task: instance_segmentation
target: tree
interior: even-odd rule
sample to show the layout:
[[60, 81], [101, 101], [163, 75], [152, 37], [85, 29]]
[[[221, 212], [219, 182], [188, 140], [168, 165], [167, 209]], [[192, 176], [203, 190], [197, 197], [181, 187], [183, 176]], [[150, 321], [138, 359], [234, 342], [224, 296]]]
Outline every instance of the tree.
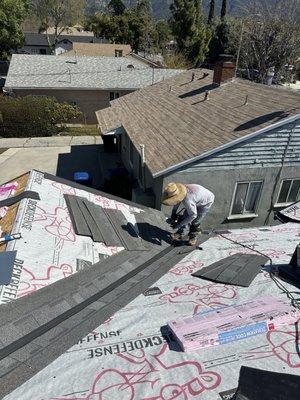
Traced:
[[[276, 4], [270, 9], [257, 0], [253, 0], [251, 5], [247, 9], [247, 17], [242, 21], [237, 21], [231, 26], [230, 33], [230, 42], [237, 50], [241, 42], [239, 67], [249, 70], [257, 70], [258, 81], [265, 82], [269, 69], [274, 67], [275, 71], [275, 82], [281, 80], [288, 72], [285, 67], [287, 65], [293, 65], [297, 57], [300, 47], [299, 17], [300, 13], [300, 5], [298, 0], [278, 0]], [[241, 31], [243, 33], [241, 38]]]
[[171, 16], [170, 23], [175, 38], [178, 45], [179, 52], [186, 54], [189, 60], [193, 60], [197, 64], [201, 63], [204, 59], [205, 55], [208, 50], [208, 46], [210, 39], [210, 31], [203, 21], [202, 5], [200, 0], [174, 0], [174, 2], [171, 6]]
[[161, 20], [156, 23], [157, 41], [157, 47], [162, 50], [164, 50], [164, 49], [167, 44], [171, 39], [172, 38], [172, 34], [170, 26], [167, 21], [163, 20]]
[[108, 4], [108, 9], [110, 13], [111, 14], [117, 16], [123, 15], [126, 9], [126, 7], [122, 1], [123, 0], [110, 0], [110, 1]]
[[96, 37], [105, 37], [105, 38], [113, 40], [116, 35], [116, 27], [114, 21], [115, 21], [113, 17], [109, 15], [99, 12], [95, 14], [90, 16], [85, 20], [84, 27], [87, 30], [92, 31]]
[[[84, 10], [85, 0], [32, 0], [31, 4], [32, 11], [39, 21], [41, 26], [46, 32], [47, 39], [49, 47], [54, 50], [55, 46], [59, 40], [59, 37], [65, 29], [73, 25], [81, 19]], [[54, 34], [52, 40], [47, 32], [50, 27], [54, 28]]]
[[148, 16], [152, 15], [151, 14], [151, 7], [150, 0], [138, 0], [136, 6], [136, 10], [138, 15], [143, 16], [147, 15]]
[[222, 0], [221, 13], [221, 20], [224, 20], [227, 12], [227, 0]]
[[214, 25], [214, 27], [211, 40], [209, 44], [208, 61], [211, 63], [215, 63], [219, 58], [220, 54], [224, 54], [229, 53], [234, 56], [237, 51], [230, 46], [230, 34], [231, 24], [233, 20], [226, 19], [226, 21], [220, 21]]
[[208, 24], [211, 24], [214, 18], [215, 14], [215, 0], [210, 0], [209, 12], [208, 19]]
[[12, 49], [15, 50], [22, 46], [24, 38], [21, 25], [25, 19], [27, 15], [28, 7], [26, 0], [1, 0], [0, 17], [0, 57], [3, 59], [7, 59]]

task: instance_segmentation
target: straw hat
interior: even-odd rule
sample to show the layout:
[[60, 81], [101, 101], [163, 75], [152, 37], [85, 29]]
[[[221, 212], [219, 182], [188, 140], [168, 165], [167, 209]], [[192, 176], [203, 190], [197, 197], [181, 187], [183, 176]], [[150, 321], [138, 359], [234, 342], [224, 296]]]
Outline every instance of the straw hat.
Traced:
[[187, 189], [183, 184], [179, 183], [169, 183], [165, 188], [163, 193], [162, 202], [164, 205], [173, 206], [178, 204], [183, 201], [183, 200], [186, 196], [187, 192]]

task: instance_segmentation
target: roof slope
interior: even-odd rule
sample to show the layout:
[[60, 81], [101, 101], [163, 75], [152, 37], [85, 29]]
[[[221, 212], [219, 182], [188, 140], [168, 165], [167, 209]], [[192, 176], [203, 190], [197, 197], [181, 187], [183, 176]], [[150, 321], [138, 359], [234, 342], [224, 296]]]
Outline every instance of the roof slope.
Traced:
[[[166, 81], [113, 101], [110, 110], [103, 110], [96, 113], [100, 127], [103, 133], [108, 129], [116, 127], [116, 121], [123, 126], [136, 147], [142, 142], [145, 146], [145, 159], [150, 172], [155, 175], [177, 164], [186, 162], [226, 144], [244, 137], [261, 129], [300, 112], [300, 93], [286, 89], [270, 87], [253, 83], [247, 80], [237, 79], [219, 86], [212, 83], [213, 72], [209, 70], [195, 70], [184, 72]], [[209, 98], [205, 101], [205, 94], [209, 90]], [[195, 73], [195, 78], [192, 82], [192, 73]]]
[[[121, 264], [124, 260], [122, 252], [107, 259], [105, 265], [96, 265], [35, 293], [4, 306], [8, 311], [1, 314], [1, 332], [9, 332], [6, 338], [9, 343], [20, 336], [19, 345], [29, 329], [32, 341], [21, 348], [10, 348], [15, 351], [2, 360], [1, 369], [0, 392], [6, 400], [89, 400], [93, 399], [122, 400], [160, 399], [219, 400], [221, 392], [233, 392], [237, 385], [241, 365], [300, 376], [298, 346], [299, 338], [295, 324], [280, 327], [266, 333], [264, 324], [259, 324], [258, 335], [188, 353], [182, 352], [165, 326], [171, 320], [255, 299], [268, 295], [290, 303], [285, 293], [273, 281], [266, 270], [262, 270], [247, 289], [231, 285], [218, 284], [193, 277], [192, 273], [235, 253], [253, 254], [253, 248], [272, 258], [274, 265], [286, 264], [290, 259], [299, 238], [299, 224], [288, 224], [271, 227], [232, 230], [208, 239], [202, 246], [202, 250], [191, 251], [180, 263], [176, 257], [166, 261], [176, 264], [160, 278], [154, 276], [156, 290], [149, 296], [140, 295], [128, 305], [117, 311], [124, 300], [123, 296], [134, 281], [136, 286], [145, 284], [143, 277], [137, 274], [114, 293], [108, 293], [104, 298], [85, 303], [85, 308], [80, 310], [80, 305], [93, 292], [97, 294], [116, 272], [112, 264], [113, 258]], [[58, 324], [37, 337], [50, 315], [58, 318]], [[66, 318], [64, 313], [77, 306], [77, 314]], [[285, 283], [283, 284], [292, 294], [295, 288]], [[105, 311], [110, 317], [103, 321]], [[36, 319], [40, 325], [35, 333]], [[232, 240], [241, 243], [244, 247], [234, 244]], [[50, 362], [63, 352], [54, 362]], [[14, 388], [14, 392], [4, 396]]]
[[48, 55], [29, 55], [13, 54], [5, 85], [5, 89], [59, 89], [66, 88], [111, 90], [109, 89], [135, 90], [164, 80], [180, 73], [180, 70], [164, 69], [158, 69], [154, 70], [135, 60], [124, 57], [75, 57], [64, 57]]
[[[40, 200], [25, 199], [21, 201], [12, 231], [21, 233], [21, 238], [7, 244], [6, 251], [18, 251], [10, 285], [0, 286], [0, 307], [1, 311], [0, 334], [0, 368], [2, 376], [0, 384], [1, 397], [20, 385], [43, 368], [90, 332], [97, 325], [103, 323], [115, 313], [152, 285], [158, 279], [185, 256], [185, 247], [177, 248], [170, 245], [170, 236], [164, 214], [159, 211], [135, 205], [135, 204], [54, 176], [32, 170], [25, 188], [39, 192]], [[130, 251], [122, 247], [108, 246], [100, 242], [94, 242], [90, 237], [75, 235], [69, 212], [65, 201], [65, 194], [73, 196], [81, 196], [104, 209], [110, 210], [110, 214], [122, 214], [126, 222], [118, 225], [115, 218], [112, 224], [117, 235], [122, 230], [127, 232], [136, 231], [131, 240], [137, 239], [143, 246]]]

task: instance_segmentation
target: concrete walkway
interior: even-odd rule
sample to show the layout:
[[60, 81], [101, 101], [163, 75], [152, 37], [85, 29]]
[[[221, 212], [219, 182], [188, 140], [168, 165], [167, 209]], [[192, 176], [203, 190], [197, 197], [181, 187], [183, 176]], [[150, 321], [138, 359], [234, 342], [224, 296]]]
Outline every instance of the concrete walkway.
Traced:
[[0, 154], [0, 184], [11, 180], [33, 169], [34, 169], [60, 176], [71, 180], [75, 171], [89, 171], [92, 175], [96, 183], [100, 185], [102, 181], [99, 163], [100, 154], [103, 147], [98, 145], [102, 143], [101, 137], [85, 136], [74, 136], [72, 137], [56, 137], [34, 138], [24, 138], [20, 139], [16, 138], [4, 139], [0, 139], [0, 149], [9, 148]]
[[46, 137], [24, 138], [4, 138], [0, 139], [0, 148], [20, 148], [43, 147], [57, 147], [77, 145], [88, 145], [101, 144], [102, 142], [101, 135], [97, 136], [64, 136]]

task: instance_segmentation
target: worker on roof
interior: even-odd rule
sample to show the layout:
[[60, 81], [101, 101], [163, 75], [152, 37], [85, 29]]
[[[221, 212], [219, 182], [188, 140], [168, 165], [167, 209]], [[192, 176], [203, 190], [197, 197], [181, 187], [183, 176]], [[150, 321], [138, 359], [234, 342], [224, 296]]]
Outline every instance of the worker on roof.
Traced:
[[[174, 233], [173, 232], [172, 237], [174, 241], [180, 241], [188, 234], [189, 237], [188, 244], [192, 246], [196, 245], [197, 235], [201, 232], [200, 225], [203, 219], [209, 211], [214, 201], [215, 197], [213, 193], [201, 185], [195, 184], [170, 183], [164, 188], [162, 203], [168, 206], [173, 206], [171, 218], [171, 226], [178, 231]], [[183, 215], [179, 214], [184, 210]]]

